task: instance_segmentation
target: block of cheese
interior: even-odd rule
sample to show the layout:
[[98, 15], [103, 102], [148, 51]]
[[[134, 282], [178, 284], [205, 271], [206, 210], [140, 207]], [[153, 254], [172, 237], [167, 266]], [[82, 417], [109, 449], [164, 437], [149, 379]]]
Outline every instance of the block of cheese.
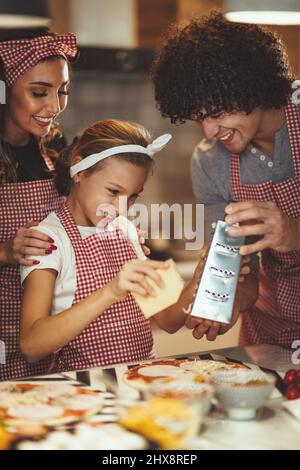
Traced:
[[175, 262], [169, 258], [168, 263], [168, 269], [158, 269], [157, 272], [161, 277], [165, 285], [162, 289], [150, 278], [146, 276], [147, 281], [156, 292], [156, 297], [148, 296], [150, 297], [144, 297], [138, 294], [132, 294], [147, 319], [164, 309], [176, 303], [178, 300], [184, 286], [184, 281], [177, 270]]

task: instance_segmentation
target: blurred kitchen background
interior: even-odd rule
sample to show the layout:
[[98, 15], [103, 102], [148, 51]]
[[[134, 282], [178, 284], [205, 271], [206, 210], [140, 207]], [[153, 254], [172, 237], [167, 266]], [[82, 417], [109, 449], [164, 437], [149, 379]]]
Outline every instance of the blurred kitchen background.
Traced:
[[[81, 53], [78, 63], [74, 66], [71, 90], [68, 107], [59, 120], [62, 128], [69, 141], [84, 127], [93, 121], [105, 118], [118, 118], [140, 122], [144, 125], [156, 136], [168, 132], [173, 133], [173, 139], [166, 149], [159, 155], [154, 176], [148, 184], [141, 201], [147, 203], [194, 203], [190, 180], [190, 160], [192, 152], [201, 135], [195, 125], [189, 122], [180, 126], [171, 125], [168, 119], [162, 119], [155, 105], [152, 88], [149, 78], [149, 68], [156, 49], [162, 41], [162, 35], [171, 23], [185, 24], [194, 16], [201, 16], [213, 9], [224, 10], [224, 0], [50, 0], [52, 19], [51, 28], [59, 33], [74, 31], [77, 35]], [[198, 341], [193, 339], [190, 331], [185, 329], [173, 336], [154, 329], [158, 355], [176, 354], [229, 346], [237, 344], [239, 324], [229, 332], [212, 343], [205, 340]], [[178, 267], [187, 280], [191, 277], [197, 262], [197, 251], [184, 251], [184, 240], [160, 240], [152, 243], [151, 247], [155, 255], [162, 258], [172, 256], [178, 263]], [[300, 26], [269, 26], [278, 31], [287, 45], [290, 59], [296, 71], [300, 69], [299, 35]], [[42, 4], [27, 0], [22, 3], [27, 9], [31, 3]], [[0, 1], [0, 5], [6, 3], [12, 7], [14, 0], [6, 2]]]

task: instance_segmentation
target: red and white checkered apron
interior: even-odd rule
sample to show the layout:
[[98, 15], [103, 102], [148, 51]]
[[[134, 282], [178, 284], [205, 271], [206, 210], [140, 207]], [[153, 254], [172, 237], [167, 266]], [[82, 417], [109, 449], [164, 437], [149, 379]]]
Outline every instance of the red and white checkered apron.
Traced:
[[[270, 249], [262, 250], [262, 256], [259, 274], [259, 297], [255, 305], [243, 316], [240, 340], [241, 344], [264, 343], [275, 344], [290, 348], [293, 340], [300, 339], [300, 252], [296, 251], [285, 253], [280, 253]], [[231, 162], [231, 181], [235, 201], [255, 200], [260, 201], [273, 201], [284, 213], [293, 218], [300, 218], [300, 118], [297, 106], [290, 101], [286, 107], [286, 116], [294, 166], [294, 177], [282, 183], [274, 184], [270, 181], [262, 184], [251, 185], [247, 184], [241, 184], [240, 177], [240, 164], [239, 155], [232, 155]]]
[[[23, 357], [19, 348], [19, 334], [20, 308], [22, 293], [19, 265], [0, 266], [0, 340], [5, 343], [6, 365], [0, 365], [0, 380], [4, 380], [46, 373], [51, 365], [51, 358], [31, 365], [27, 363]], [[59, 196], [51, 179], [19, 183], [8, 183], [0, 184], [0, 242], [4, 242], [10, 239], [20, 227], [24, 226], [29, 220], [41, 221], [51, 212], [60, 208], [64, 199]]]
[[[154, 357], [153, 348], [153, 340], [150, 322], [145, 317], [132, 296], [128, 295], [126, 299], [114, 304], [95, 320], [80, 334], [66, 346], [56, 353], [57, 359], [54, 371], [87, 369], [91, 367], [145, 360]], [[109, 232], [96, 233], [83, 240], [66, 203], [59, 212], [58, 216], [70, 239], [75, 253], [76, 265], [76, 275], [77, 287], [73, 305], [80, 302], [93, 292], [107, 284], [116, 276], [126, 262], [136, 258], [135, 252], [128, 241], [120, 230]]]

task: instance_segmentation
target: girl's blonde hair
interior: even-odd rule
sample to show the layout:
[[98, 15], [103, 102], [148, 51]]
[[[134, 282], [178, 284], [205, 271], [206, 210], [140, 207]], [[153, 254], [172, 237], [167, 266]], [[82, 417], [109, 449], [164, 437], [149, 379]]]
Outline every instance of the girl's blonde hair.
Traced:
[[[151, 137], [148, 131], [142, 126], [133, 122], [110, 119], [106, 120], [97, 121], [89, 126], [82, 132], [80, 136], [75, 137], [71, 145], [63, 150], [56, 161], [55, 172], [55, 182], [58, 192], [62, 195], [69, 195], [73, 182], [70, 176], [70, 167], [76, 162], [75, 158], [79, 156], [83, 158], [95, 153], [99, 153], [104, 150], [118, 146], [132, 144], [140, 145], [146, 147], [151, 141]], [[145, 167], [150, 170], [153, 165], [153, 161], [147, 154], [133, 153], [125, 153], [109, 157], [85, 171], [92, 172], [104, 166], [111, 159], [115, 159], [132, 163], [133, 165]]]

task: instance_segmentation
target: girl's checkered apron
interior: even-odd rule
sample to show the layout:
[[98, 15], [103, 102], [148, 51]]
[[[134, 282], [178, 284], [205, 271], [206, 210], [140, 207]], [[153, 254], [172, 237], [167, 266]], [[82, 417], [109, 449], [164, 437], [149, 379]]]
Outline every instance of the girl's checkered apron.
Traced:
[[[263, 250], [259, 276], [259, 297], [256, 303], [248, 312], [243, 315], [241, 334], [240, 340], [242, 344], [261, 343], [275, 344], [290, 348], [293, 341], [300, 338], [300, 252], [280, 253], [271, 249]], [[240, 183], [240, 164], [239, 155], [232, 155], [231, 162], [231, 179], [234, 197], [235, 201], [255, 200], [260, 201], [273, 201], [284, 213], [293, 218], [300, 218], [300, 118], [297, 106], [290, 101], [285, 109], [294, 167], [294, 177], [282, 183], [274, 184], [270, 181], [262, 184], [253, 185]]]
[[[95, 320], [80, 334], [66, 346], [56, 353], [57, 359], [54, 371], [73, 370], [126, 362], [140, 361], [154, 357], [153, 350], [153, 340], [150, 323], [144, 316], [132, 296], [128, 295], [125, 299], [114, 304]], [[109, 232], [100, 232], [83, 239], [68, 208], [66, 203], [59, 212], [58, 216], [70, 239], [75, 253], [76, 265], [76, 275], [77, 287], [73, 305], [81, 301], [98, 289], [109, 283], [117, 274], [126, 262], [136, 258], [133, 248], [120, 230]]]
[[[19, 334], [20, 308], [22, 293], [19, 270], [19, 265], [0, 266], [0, 340], [4, 342], [6, 361], [6, 365], [0, 364], [0, 380], [46, 373], [51, 365], [51, 358], [32, 365], [28, 364], [24, 359], [19, 348]], [[30, 220], [43, 220], [51, 211], [58, 210], [64, 200], [58, 194], [51, 179], [19, 183], [6, 183], [0, 185], [0, 242], [5, 242], [14, 236], [16, 231]], [[49, 160], [45, 159], [47, 165]]]

